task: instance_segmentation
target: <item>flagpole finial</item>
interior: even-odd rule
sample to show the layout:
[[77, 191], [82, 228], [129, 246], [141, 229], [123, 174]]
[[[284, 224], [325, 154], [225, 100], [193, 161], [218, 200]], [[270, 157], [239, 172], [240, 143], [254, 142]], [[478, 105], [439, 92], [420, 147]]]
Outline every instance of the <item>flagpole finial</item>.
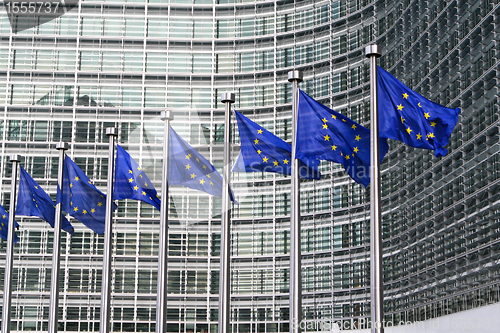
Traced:
[[291, 82], [295, 81], [300, 82], [304, 81], [303, 80], [303, 75], [302, 71], [298, 70], [293, 70], [288, 72], [288, 81]]
[[366, 46], [365, 51], [366, 57], [369, 57], [374, 56], [378, 58], [379, 57], [381, 57], [381, 51], [378, 46], [377, 44], [373, 44]]
[[167, 120], [173, 120], [173, 116], [171, 111], [162, 111], [161, 114], [160, 119], [164, 121]]
[[234, 103], [235, 101], [235, 95], [234, 93], [230, 93], [226, 92], [227, 93], [223, 93], [221, 97], [221, 102], [226, 103]]
[[69, 148], [69, 144], [66, 142], [60, 142], [56, 143], [56, 149], [59, 150], [68, 150]]
[[115, 127], [109, 127], [107, 128], [106, 129], [106, 136], [118, 136], [117, 132], [117, 128]]
[[21, 160], [21, 156], [18, 154], [13, 154], [11, 155], [10, 156], [10, 162], [20, 162]]

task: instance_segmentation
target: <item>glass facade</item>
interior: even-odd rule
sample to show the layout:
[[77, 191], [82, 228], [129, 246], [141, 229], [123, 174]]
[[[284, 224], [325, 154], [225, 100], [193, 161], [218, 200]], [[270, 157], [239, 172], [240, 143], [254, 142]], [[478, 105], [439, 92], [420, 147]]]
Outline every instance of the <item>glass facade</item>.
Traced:
[[[166, 109], [174, 111], [173, 128], [222, 171], [224, 105], [220, 101], [222, 92], [236, 92], [235, 108], [285, 140], [291, 141], [291, 86], [286, 79], [288, 71], [295, 68], [305, 73], [300, 88], [322, 103], [369, 127], [369, 66], [363, 48], [374, 41], [384, 50], [379, 64], [409, 86], [435, 102], [462, 110], [445, 157], [437, 159], [431, 151], [416, 150], [393, 141], [382, 166], [385, 302], [386, 319], [396, 322], [422, 320], [500, 301], [500, 168], [499, 135], [500, 5], [498, 0], [407, 1], [331, 0], [300, 1], [156, 0], [120, 0], [112, 1], [84, 1], [62, 17], [13, 35], [5, 12], [0, 18], [0, 138], [0, 202], [8, 208], [11, 168], [8, 155], [20, 152], [23, 166], [48, 193], [55, 198], [58, 155], [55, 142], [70, 142], [69, 154], [103, 192], [107, 177], [107, 144], [105, 127], [118, 126], [118, 141], [136, 159], [159, 190], [161, 179], [163, 129], [159, 112]], [[301, 182], [302, 217], [303, 315], [306, 320], [370, 318], [369, 191], [352, 182], [339, 164], [321, 163], [322, 180]], [[232, 320], [234, 332], [289, 332], [289, 254], [290, 177], [275, 174], [243, 173], [232, 175], [233, 188], [239, 202], [232, 212]], [[181, 187], [170, 188], [168, 332], [217, 332], [221, 199]], [[112, 331], [154, 332], [155, 319], [159, 212], [150, 206], [130, 200], [119, 201], [113, 232]], [[99, 316], [103, 239], [74, 220], [75, 236], [62, 235], [60, 331], [99, 331]], [[15, 246], [12, 331], [47, 331], [53, 232], [48, 224], [35, 218], [18, 218], [20, 242]], [[234, 121], [232, 158], [237, 157], [239, 141]], [[0, 253], [5, 253], [6, 243], [0, 240]], [[3, 289], [3, 268], [0, 283]]]

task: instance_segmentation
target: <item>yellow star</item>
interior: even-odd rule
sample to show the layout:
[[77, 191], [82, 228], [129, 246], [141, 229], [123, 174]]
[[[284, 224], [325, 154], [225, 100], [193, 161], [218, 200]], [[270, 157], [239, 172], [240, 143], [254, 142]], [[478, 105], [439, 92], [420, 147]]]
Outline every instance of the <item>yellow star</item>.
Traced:
[[201, 183], [203, 185], [205, 182], [205, 180], [201, 179], [200, 181], [200, 185]]
[[424, 113], [425, 118], [428, 119], [430, 117], [429, 113]]
[[211, 178], [210, 174], [206, 174], [207, 177], [210, 178]]
[[37, 188], [38, 190], [38, 186], [34, 186], [36, 190]]
[[75, 180], [78, 181], [79, 179], [78, 175], [77, 177], [76, 175]]
[[326, 124], [321, 125], [323, 126], [323, 129], [327, 129], [328, 127], [328, 125]]
[[404, 107], [403, 108], [402, 104], [398, 105], [397, 108], [398, 110], [402, 110]]
[[142, 180], [143, 177], [141, 173], [139, 176]]
[[257, 140], [256, 138], [254, 141], [255, 144], [258, 144], [259, 142], [258, 138]]
[[273, 163], [275, 167], [276, 166], [278, 165], [278, 161], [274, 161]]
[[326, 120], [328, 119], [324, 118], [321, 120], [325, 123], [328, 121]]
[[2, 214], [2, 218], [5, 219], [6, 217], [5, 213], [3, 216]]
[[91, 213], [95, 213], [95, 209], [93, 207], [91, 210]]
[[423, 107], [420, 105], [420, 101], [418, 104], [419, 107]]
[[92, 185], [92, 181], [89, 180], [88, 183]]
[[133, 174], [133, 171], [131, 170], [129, 170], [129, 174]]
[[332, 150], [336, 151], [337, 147], [336, 145], [333, 145], [331, 146]]
[[430, 138], [434, 138], [436, 136], [431, 132], [428, 134]]
[[263, 132], [262, 128], [261, 130], [260, 128], [257, 132], [259, 133], [257, 134], [262, 134]]
[[327, 135], [325, 136], [324, 137], [325, 141], [329, 141], [330, 137]]
[[331, 116], [333, 117], [331, 118], [336, 119], [336, 116], [334, 115]]
[[191, 154], [187, 154], [189, 155], [185, 155], [185, 159], [189, 159], [188, 160], [191, 158]]
[[142, 195], [145, 196], [146, 196], [146, 192], [144, 191], [142, 191]]
[[138, 171], [142, 170], [140, 166], [139, 167], [138, 165], [137, 170], [140, 170]]
[[132, 178], [131, 178], [129, 179], [129, 183], [131, 183], [135, 180]]
[[405, 119], [401, 116], [401, 122], [403, 123]]
[[356, 153], [360, 150], [356, 147], [355, 146], [353, 150], [354, 152], [355, 153]]
[[404, 93], [403, 96], [404, 99], [407, 99], [408, 98], [408, 94], [406, 93]]
[[210, 180], [210, 185], [214, 185], [215, 184], [211, 181]]
[[82, 212], [84, 215], [88, 213], [86, 212], [88, 211], [84, 210]]
[[436, 123], [434, 122], [432, 122], [430, 123], [431, 127], [435, 127]]
[[70, 206], [74, 205], [73, 204], [71, 200], [70, 202]]
[[409, 127], [405, 130], [409, 133], [407, 134], [411, 134], [412, 129], [411, 131], [410, 127]]
[[262, 151], [260, 149], [256, 151], [258, 152], [257, 153], [260, 155]]
[[351, 156], [347, 155], [345, 156], [346, 160], [349, 160], [351, 158], [349, 157]]
[[188, 171], [191, 167], [188, 163], [185, 167]]
[[356, 141], [360, 141], [360, 137], [358, 134], [355, 138]]
[[263, 160], [264, 163], [267, 163], [268, 159], [267, 157], [264, 157]]
[[203, 165], [203, 169], [207, 169], [206, 165]]
[[190, 175], [192, 180], [193, 179], [197, 176], [194, 174], [194, 173]]
[[356, 130], [354, 129], [356, 129], [356, 125], [354, 124], [352, 125], [352, 129]]
[[283, 160], [284, 164], [288, 164], [290, 162], [286, 159]]
[[70, 188], [74, 186], [72, 185], [74, 184], [70, 183]]
[[136, 185], [136, 187], [135, 185], [133, 189], [136, 191], [137, 191], [139, 187]]
[[417, 137], [418, 141], [419, 139], [420, 141], [422, 136], [419, 132], [416, 137]]
[[346, 120], [344, 119], [341, 120], [344, 122], [346, 122]]
[[149, 186], [148, 185], [147, 182], [144, 183], [145, 187]]
[[74, 210], [76, 213], [78, 211], [78, 207], [75, 207]]
[[196, 161], [199, 162], [200, 162], [199, 158], [196, 158]]
[[102, 202], [99, 202], [98, 205], [100, 207], [103, 205]]

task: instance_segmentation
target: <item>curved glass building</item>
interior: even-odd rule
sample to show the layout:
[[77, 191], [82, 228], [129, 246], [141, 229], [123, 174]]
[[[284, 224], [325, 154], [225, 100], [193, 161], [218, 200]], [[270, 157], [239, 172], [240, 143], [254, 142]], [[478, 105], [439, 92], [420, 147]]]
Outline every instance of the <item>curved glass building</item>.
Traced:
[[[394, 322], [424, 320], [500, 301], [500, 166], [499, 137], [500, 5], [498, 0], [413, 0], [381, 1], [359, 0], [272, 1], [186, 0], [120, 0], [112, 1], [82, 1], [64, 16], [13, 35], [5, 11], [0, 18], [0, 94], [2, 111], [0, 119], [0, 184], [2, 205], [8, 208], [11, 168], [8, 155], [22, 153], [22, 165], [48, 193], [55, 198], [58, 163], [57, 141], [70, 142], [69, 155], [104, 192], [108, 166], [105, 127], [118, 126], [118, 141], [136, 159], [159, 190], [161, 181], [163, 127], [159, 113], [166, 109], [174, 111], [173, 128], [222, 171], [224, 104], [220, 101], [222, 92], [236, 92], [234, 108], [285, 140], [291, 142], [291, 85], [287, 80], [288, 71], [299, 68], [305, 76], [299, 87], [318, 101], [369, 127], [369, 67], [363, 48], [373, 42], [383, 49], [379, 64], [411, 88], [439, 104], [462, 108], [458, 124], [452, 135], [447, 156], [435, 159], [433, 152], [414, 149], [394, 141], [382, 165], [382, 209], [384, 237], [385, 317]], [[322, 180], [301, 182], [303, 317], [307, 322], [352, 319], [353, 327], [370, 318], [369, 192], [352, 181], [339, 164], [321, 163]], [[232, 212], [232, 332], [289, 332], [290, 177], [276, 174], [240, 173], [232, 175], [233, 188], [239, 203]], [[168, 332], [217, 332], [218, 311], [221, 198], [181, 187], [170, 188]], [[159, 211], [146, 204], [126, 199], [119, 202], [113, 232], [112, 331], [155, 332]], [[60, 331], [98, 331], [101, 281], [103, 238], [72, 219], [76, 234], [62, 236], [60, 311]], [[47, 331], [53, 232], [48, 224], [36, 218], [18, 218], [20, 242], [15, 246], [12, 331]], [[233, 121], [233, 162], [239, 151], [239, 138]], [[5, 259], [5, 241], [0, 241], [1, 260]], [[2, 289], [4, 270], [0, 270]]]

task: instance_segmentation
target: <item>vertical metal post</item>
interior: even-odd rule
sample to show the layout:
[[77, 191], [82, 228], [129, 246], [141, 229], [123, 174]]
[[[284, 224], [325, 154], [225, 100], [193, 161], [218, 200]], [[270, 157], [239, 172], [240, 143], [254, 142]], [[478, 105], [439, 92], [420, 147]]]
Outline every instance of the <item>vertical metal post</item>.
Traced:
[[10, 156], [10, 162], [12, 162], [12, 172], [11, 183], [10, 202], [9, 215], [7, 239], [6, 259], [5, 264], [4, 286], [3, 305], [1, 329], [2, 333], [10, 333], [11, 315], [11, 302], [12, 284], [13, 256], [14, 246], [15, 224], [16, 193], [18, 172], [20, 159], [20, 155], [15, 154]]
[[114, 178], [115, 168], [115, 140], [117, 136], [117, 128], [113, 127], [108, 127], [106, 130], [106, 134], [109, 138], [108, 170], [107, 189], [106, 199], [105, 224], [103, 258], [102, 283], [101, 298], [100, 325], [100, 333], [110, 333], [110, 311], [111, 277], [111, 271], [112, 229], [113, 201]]
[[168, 247], [168, 209], [169, 205], [168, 182], [169, 160], [169, 148], [170, 126], [170, 122], [173, 118], [170, 111], [163, 111], [161, 114], [161, 118], [164, 122], [163, 162], [161, 192], [159, 243], [158, 268], [157, 287], [156, 333], [166, 333], [167, 331], [166, 325], [167, 311], [167, 269]]
[[[53, 250], [52, 265], [51, 280], [50, 299], [49, 312], [48, 333], [56, 333], [58, 330], [58, 312], [59, 290], [60, 253], [62, 214], [62, 203], [56, 203], [55, 214], [54, 229]], [[56, 144], [56, 149], [59, 150], [58, 185], [57, 185], [63, 196], [63, 177], [64, 167], [65, 151], [68, 150], [68, 143], [64, 142], [60, 142]]]
[[234, 93], [223, 93], [221, 100], [225, 105], [224, 132], [223, 172], [222, 197], [221, 228], [220, 270], [219, 306], [218, 333], [231, 333], [230, 322], [230, 295], [231, 291], [230, 248], [230, 206], [230, 173], [231, 133], [231, 103], [235, 103], [235, 97]]
[[298, 110], [298, 84], [303, 81], [303, 75], [301, 71], [297, 70], [293, 70], [288, 73], [288, 81], [292, 83], [292, 156], [291, 185], [291, 204], [290, 227], [290, 333], [300, 333], [300, 323], [302, 319], [302, 291], [301, 268], [301, 232], [300, 209], [300, 182], [299, 161], [296, 157], [296, 143]]
[[371, 156], [370, 161], [371, 165], [370, 170], [370, 197], [371, 201], [370, 208], [370, 221], [371, 225], [370, 232], [370, 247], [371, 279], [371, 307], [372, 333], [384, 333], [383, 320], [383, 280], [382, 243], [380, 199], [381, 195], [379, 166], [380, 162], [379, 143], [378, 101], [377, 96], [377, 70], [376, 59], [381, 56], [380, 52], [376, 43], [366, 47], [366, 55], [370, 60], [370, 142]]

